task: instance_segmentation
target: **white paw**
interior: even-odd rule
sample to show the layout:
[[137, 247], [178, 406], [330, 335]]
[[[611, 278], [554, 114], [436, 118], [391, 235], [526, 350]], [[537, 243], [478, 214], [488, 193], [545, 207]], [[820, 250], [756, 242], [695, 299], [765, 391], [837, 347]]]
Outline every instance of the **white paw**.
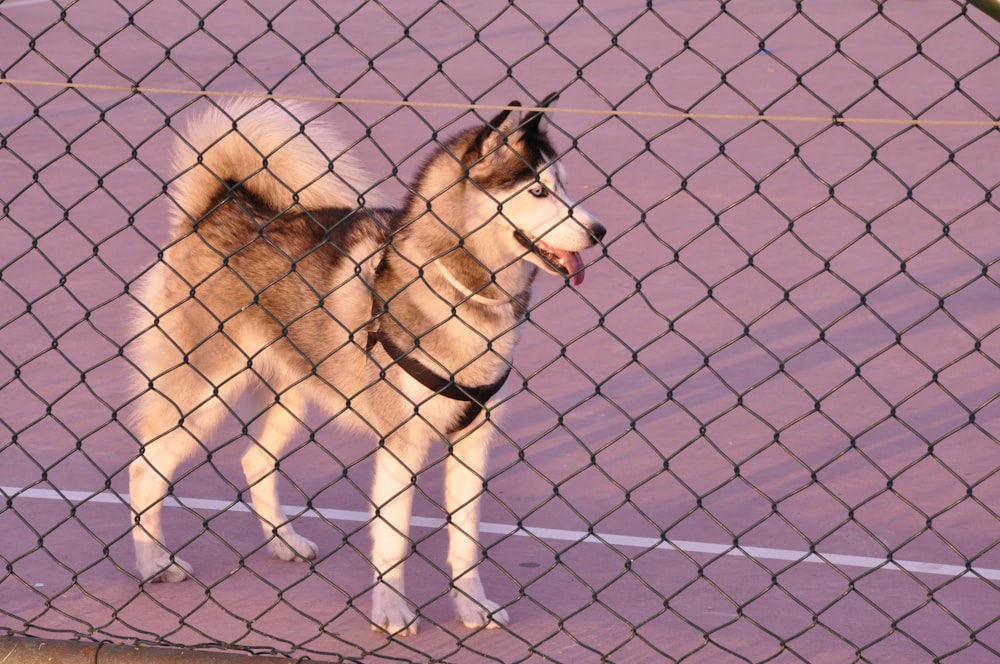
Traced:
[[371, 617], [373, 631], [383, 631], [393, 636], [414, 636], [417, 632], [417, 620], [416, 615], [405, 598], [393, 588], [384, 583], [378, 583], [373, 590], [373, 603]]
[[459, 618], [468, 629], [479, 629], [484, 627], [488, 629], [498, 629], [509, 624], [509, 617], [506, 611], [496, 603], [485, 598], [475, 599], [459, 590], [453, 590], [452, 594]]
[[165, 552], [161, 550], [152, 555], [139, 555], [137, 561], [137, 566], [141, 577], [144, 582], [151, 583], [165, 582], [170, 583], [183, 581], [193, 575], [193, 569], [189, 564], [177, 557], [172, 558]]
[[289, 529], [273, 536], [267, 541], [267, 546], [272, 555], [281, 560], [290, 561], [301, 561], [314, 560], [318, 555], [319, 549], [315, 543], [303, 537]]

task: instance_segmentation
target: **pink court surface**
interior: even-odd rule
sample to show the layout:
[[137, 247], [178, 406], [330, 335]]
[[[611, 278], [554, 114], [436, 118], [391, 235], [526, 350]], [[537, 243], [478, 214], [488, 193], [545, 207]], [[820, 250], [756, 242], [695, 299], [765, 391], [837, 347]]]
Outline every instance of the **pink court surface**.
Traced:
[[[14, 634], [233, 649], [334, 661], [762, 662], [988, 662], [1000, 651], [1000, 459], [998, 230], [998, 135], [981, 109], [1000, 109], [994, 23], [947, 1], [805, 3], [801, 14], [790, 3], [680, 1], [657, 3], [530, 3], [389, 3], [399, 22], [378, 5], [320, 10], [312, 3], [76, 3], [61, 17], [53, 2], [0, 2], [0, 134], [0, 491], [0, 628]], [[492, 413], [500, 428], [482, 511], [485, 585], [512, 616], [507, 629], [471, 632], [454, 619], [444, 567], [446, 515], [440, 506], [441, 452], [419, 476], [407, 592], [423, 617], [416, 637], [391, 640], [370, 630], [369, 502], [371, 441], [343, 435], [332, 423], [314, 419], [279, 465], [284, 499], [299, 531], [322, 547], [315, 564], [282, 563], [266, 556], [238, 464], [245, 443], [236, 417], [210, 442], [211, 463], [193, 462], [176, 482], [165, 518], [175, 551], [196, 568], [195, 581], [144, 586], [134, 575], [126, 469], [140, 448], [121, 421], [127, 405], [129, 286], [154, 260], [167, 235], [163, 189], [175, 127], [209, 103], [190, 93], [200, 87], [219, 92], [272, 90], [280, 97], [332, 97], [331, 88], [354, 102], [316, 107], [360, 140], [357, 150], [376, 174], [411, 178], [435, 137], [477, 121], [472, 113], [441, 104], [506, 104], [563, 89], [552, 140], [566, 150], [571, 192], [610, 229], [602, 248], [590, 252], [584, 285], [541, 276], [504, 402]], [[932, 121], [918, 126], [865, 120], [914, 117]]]

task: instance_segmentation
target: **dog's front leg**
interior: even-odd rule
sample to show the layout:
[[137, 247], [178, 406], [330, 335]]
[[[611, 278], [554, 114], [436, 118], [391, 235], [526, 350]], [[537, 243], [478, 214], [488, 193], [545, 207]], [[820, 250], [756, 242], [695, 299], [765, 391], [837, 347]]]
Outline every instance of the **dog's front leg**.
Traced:
[[426, 453], [426, 446], [414, 445], [395, 436], [391, 447], [388, 441], [377, 450], [375, 458], [375, 477], [371, 498], [373, 502], [374, 516], [372, 523], [373, 546], [371, 560], [375, 568], [375, 583], [371, 618], [374, 631], [384, 630], [392, 635], [407, 636], [417, 634], [416, 614], [405, 597], [404, 563], [411, 546], [409, 531], [415, 479]]
[[455, 436], [446, 464], [445, 495], [446, 508], [450, 516], [449, 547], [448, 562], [452, 570], [453, 586], [452, 594], [459, 617], [467, 628], [498, 628], [509, 623], [508, 613], [496, 603], [487, 599], [479, 574], [482, 547], [479, 540], [480, 502], [484, 489], [492, 426], [486, 423], [466, 435]]

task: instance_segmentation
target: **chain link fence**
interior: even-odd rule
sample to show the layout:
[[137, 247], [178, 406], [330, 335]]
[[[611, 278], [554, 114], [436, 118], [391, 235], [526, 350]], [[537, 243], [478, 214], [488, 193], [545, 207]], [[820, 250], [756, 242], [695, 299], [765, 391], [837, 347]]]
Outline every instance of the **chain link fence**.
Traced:
[[[0, 485], [0, 614], [6, 635], [186, 647], [330, 660], [402, 661], [985, 662], [1000, 657], [1000, 444], [1000, 289], [997, 282], [1000, 27], [986, 15], [956, 0], [805, 2], [340, 2], [201, 0], [5, 0], [0, 3]], [[370, 630], [369, 485], [372, 443], [345, 436], [322, 418], [313, 419], [277, 468], [298, 529], [320, 543], [321, 557], [309, 564], [280, 563], [264, 553], [238, 464], [246, 431], [243, 408], [173, 484], [166, 514], [176, 551], [198, 567], [193, 582], [143, 584], [132, 563], [126, 470], [141, 448], [122, 420], [132, 400], [129, 325], [135, 281], [163, 255], [175, 128], [228, 93], [312, 100], [319, 116], [334, 120], [391, 193], [401, 197], [430, 146], [514, 99], [532, 106], [554, 89], [562, 94], [549, 134], [566, 159], [573, 195], [610, 229], [578, 289], [541, 275], [510, 378], [512, 393], [497, 409], [501, 429], [485, 484], [482, 576], [512, 621], [502, 630], [468, 630], [455, 620], [448, 601], [440, 457], [419, 474], [408, 565], [423, 629], [415, 638], [387, 638]]]

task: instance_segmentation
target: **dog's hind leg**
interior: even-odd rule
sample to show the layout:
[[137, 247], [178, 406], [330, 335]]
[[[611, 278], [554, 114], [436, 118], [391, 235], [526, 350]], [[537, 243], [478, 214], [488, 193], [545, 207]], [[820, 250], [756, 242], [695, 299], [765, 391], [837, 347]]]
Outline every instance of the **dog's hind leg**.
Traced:
[[[181, 463], [205, 447], [203, 441], [216, 427], [226, 411], [225, 402], [218, 396], [213, 396], [207, 389], [202, 391], [206, 399], [188, 411], [184, 404], [177, 403], [160, 391], [147, 391], [138, 400], [134, 428], [142, 446], [139, 456], [131, 462], [129, 469], [131, 509], [134, 517], [133, 538], [139, 575], [144, 580], [174, 582], [183, 580], [191, 574], [192, 568], [181, 559], [173, 555], [167, 547], [162, 528], [162, 508], [172, 490], [172, 482]], [[163, 389], [164, 383], [180, 388], [173, 394], [184, 394], [176, 398], [190, 404], [192, 395], [183, 391], [185, 377], [168, 376], [158, 381], [157, 390]]]
[[375, 631], [383, 630], [393, 635], [402, 636], [414, 635], [417, 631], [416, 615], [405, 597], [404, 564], [411, 542], [409, 532], [415, 480], [423, 465], [430, 441], [412, 442], [417, 436], [406, 436], [398, 432], [378, 447], [375, 457], [375, 478], [371, 496], [374, 512], [371, 529], [373, 541], [371, 561], [376, 571], [371, 620]]
[[315, 543], [297, 534], [284, 513], [279, 500], [277, 477], [277, 468], [287, 443], [294, 433], [301, 428], [306, 409], [306, 400], [299, 390], [293, 388], [280, 392], [277, 396], [270, 390], [262, 388], [255, 395], [261, 416], [250, 446], [241, 461], [250, 491], [254, 509], [261, 521], [269, 551], [276, 557], [283, 560], [313, 560], [319, 552]]
[[479, 539], [480, 501], [485, 488], [485, 478], [492, 427], [490, 423], [482, 423], [479, 427], [467, 433], [453, 436], [450, 452], [445, 463], [445, 506], [450, 517], [448, 562], [452, 571], [453, 585], [452, 594], [460, 620], [469, 628], [496, 628], [508, 624], [508, 615], [499, 605], [487, 598], [480, 578], [481, 546]]

